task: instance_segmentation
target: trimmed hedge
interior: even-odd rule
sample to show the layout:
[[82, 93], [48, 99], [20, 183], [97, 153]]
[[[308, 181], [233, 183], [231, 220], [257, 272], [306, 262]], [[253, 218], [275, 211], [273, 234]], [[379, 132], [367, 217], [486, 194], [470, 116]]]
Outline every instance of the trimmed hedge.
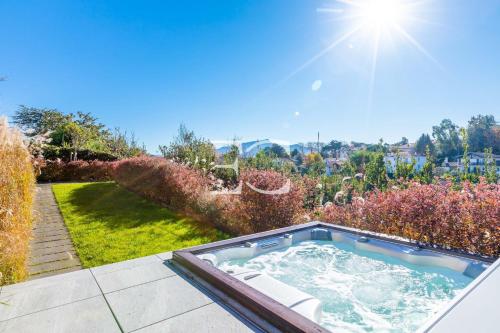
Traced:
[[[53, 146], [49, 146], [45, 147], [43, 153], [44, 159], [49, 160], [53, 160], [60, 159], [65, 162], [69, 162], [71, 156], [73, 152], [73, 149], [69, 148]], [[82, 149], [77, 151], [78, 160], [89, 161], [99, 160], [100, 161], [115, 161], [119, 158], [107, 152], [100, 152], [86, 149]]]
[[45, 161], [37, 161], [37, 166], [41, 173], [37, 176], [38, 181], [47, 181], [51, 182], [60, 181], [106, 181], [113, 180], [113, 172], [114, 164], [109, 162], [97, 161], [81, 161], [81, 160], [69, 162], [64, 162], [60, 160], [50, 161]]
[[500, 256], [500, 184], [489, 184], [483, 181], [476, 185], [465, 182], [460, 190], [453, 189], [451, 183], [424, 185], [415, 182], [409, 183], [407, 189], [392, 189], [384, 192], [376, 191], [370, 193], [363, 199], [358, 198], [346, 206], [331, 205], [317, 211], [321, 220], [376, 232], [400, 236], [431, 245], [435, 245], [490, 256]]
[[112, 162], [53, 162], [44, 167], [41, 180], [114, 180], [126, 188], [144, 197], [204, 222], [213, 224], [222, 230], [234, 235], [253, 233], [303, 222], [313, 214], [320, 220], [377, 232], [406, 237], [423, 243], [491, 256], [500, 256], [500, 185], [481, 182], [475, 185], [465, 181], [460, 190], [454, 189], [451, 183], [424, 185], [414, 182], [404, 184], [404, 189], [390, 189], [384, 192], [374, 191], [366, 193], [364, 198], [353, 198], [352, 204], [340, 205], [331, 204], [317, 209], [318, 188], [315, 180], [305, 177], [292, 178], [289, 192], [277, 195], [267, 195], [251, 189], [247, 183], [261, 190], [270, 191], [281, 188], [287, 181], [286, 177], [274, 171], [246, 170], [241, 171], [240, 179], [243, 183], [241, 195], [214, 195], [209, 191], [215, 187], [211, 179], [198, 171], [177, 163], [163, 159], [144, 156]]
[[[304, 196], [305, 192], [300, 183], [293, 182], [283, 175], [274, 171], [250, 170], [246, 170], [241, 173], [241, 179], [243, 182], [242, 193], [238, 198], [240, 202], [233, 208], [233, 213], [241, 220], [246, 222], [251, 232], [259, 232], [287, 226], [299, 221], [305, 212], [303, 208], [304, 204]], [[274, 191], [287, 186], [286, 185], [288, 181], [290, 185], [290, 189], [287, 193], [273, 195], [265, 194], [250, 188], [247, 184], [250, 184], [259, 190]]]
[[141, 157], [128, 159], [122, 160], [116, 163], [114, 176], [115, 181], [129, 190], [170, 208], [188, 213], [196, 206], [197, 200], [208, 187], [209, 181], [197, 171], [176, 163], [161, 158]]
[[[199, 172], [183, 165], [160, 158], [140, 157], [120, 161], [116, 163], [114, 178], [120, 185], [140, 195], [173, 209], [178, 210], [201, 221], [214, 224], [220, 229], [235, 235], [261, 231], [289, 225], [295, 221], [303, 215], [303, 197], [301, 188], [294, 183], [291, 187], [291, 191], [282, 195], [265, 195], [252, 190], [244, 184], [241, 195], [214, 195], [210, 193], [210, 180]], [[286, 178], [274, 171], [261, 171], [251, 170], [242, 172], [242, 180], [251, 184], [262, 190], [275, 190], [283, 186], [286, 182]]]

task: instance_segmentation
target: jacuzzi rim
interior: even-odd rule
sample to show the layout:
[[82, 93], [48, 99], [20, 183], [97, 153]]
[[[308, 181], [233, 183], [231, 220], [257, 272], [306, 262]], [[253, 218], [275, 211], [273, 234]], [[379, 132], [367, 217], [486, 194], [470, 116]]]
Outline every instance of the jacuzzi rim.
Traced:
[[[172, 261], [182, 267], [184, 272], [194, 274], [193, 278], [199, 282], [203, 282], [206, 288], [217, 294], [219, 298], [227, 297], [226, 303], [236, 302], [239, 306], [233, 310], [252, 321], [244, 312], [249, 311], [278, 329], [288, 332], [329, 332], [328, 330], [274, 300], [201, 259], [195, 255], [199, 254], [242, 245], [249, 241], [254, 242], [265, 239], [282, 236], [286, 234], [320, 227], [354, 234], [360, 236], [411, 247], [418, 246], [423, 249], [451, 256], [465, 258], [489, 263], [493, 263], [497, 258], [486, 257], [418, 244], [403, 238], [396, 239], [390, 236], [318, 221], [263, 232], [193, 247], [173, 252]], [[254, 322], [258, 327], [260, 325]]]
[[405, 246], [414, 247], [451, 256], [465, 258], [480, 261], [491, 264], [499, 258], [494, 257], [490, 257], [444, 248], [430, 246], [426, 244], [421, 244], [402, 237], [373, 232], [319, 221], [315, 221], [306, 223], [272, 230], [233, 238], [192, 247], [173, 252], [188, 251], [194, 254], [200, 254], [210, 251], [219, 250], [245, 244], [247, 242], [253, 242], [269, 238], [282, 236], [286, 234], [320, 227], [354, 234], [361, 237], [365, 237]]

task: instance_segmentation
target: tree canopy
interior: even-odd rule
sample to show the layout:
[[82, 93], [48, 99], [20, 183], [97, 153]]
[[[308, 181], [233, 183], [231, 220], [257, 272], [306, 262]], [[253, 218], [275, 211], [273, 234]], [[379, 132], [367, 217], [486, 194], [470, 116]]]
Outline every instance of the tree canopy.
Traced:
[[263, 152], [269, 156], [282, 158], [286, 158], [289, 157], [289, 156], [284, 147], [278, 144], [273, 143], [271, 147], [266, 147]]
[[308, 174], [312, 176], [320, 176], [324, 174], [326, 170], [326, 166], [322, 157], [321, 154], [320, 154], [316, 152], [312, 152], [314, 153], [307, 154], [305, 157], [304, 163]]
[[443, 119], [439, 125], [433, 127], [433, 131], [432, 136], [436, 139], [438, 151], [438, 157], [443, 158], [447, 157], [453, 159], [462, 153], [462, 146], [460, 137], [459, 132], [459, 126], [455, 124], [449, 119]]
[[493, 115], [478, 115], [473, 117], [469, 120], [467, 129], [469, 149], [472, 152], [482, 152], [486, 149], [491, 148], [494, 154], [500, 154], [499, 126], [497, 124]]
[[321, 150], [321, 154], [324, 158], [332, 156], [332, 157], [336, 156], [341, 149], [347, 147], [347, 145], [340, 141], [334, 140], [332, 140], [327, 144], [323, 146]]
[[178, 135], [174, 139], [169, 145], [162, 145], [158, 147], [165, 158], [173, 159], [182, 163], [185, 163], [196, 168], [208, 171], [215, 160], [215, 148], [211, 142], [203, 138], [196, 136], [194, 132], [188, 129], [185, 125], [181, 124], [178, 131]]
[[417, 153], [421, 155], [425, 155], [427, 147], [428, 147], [431, 155], [435, 155], [435, 148], [436, 150], [434, 143], [433, 143], [429, 134], [422, 134], [416, 142], [415, 145], [415, 149]]
[[47, 139], [48, 145], [47, 150], [51, 152], [51, 157], [54, 157], [53, 153], [59, 151], [55, 148], [69, 148], [73, 150], [73, 159], [76, 159], [78, 150], [87, 150], [91, 151], [111, 154], [118, 158], [128, 157], [138, 155], [145, 152], [144, 147], [139, 147], [134, 137], [129, 138], [126, 133], [121, 133], [119, 129], [115, 129], [114, 134], [103, 124], [98, 122], [98, 119], [90, 113], [79, 112], [66, 114], [55, 109], [31, 107], [20, 105], [13, 118], [15, 123], [21, 128], [26, 136], [34, 139], [41, 136]]

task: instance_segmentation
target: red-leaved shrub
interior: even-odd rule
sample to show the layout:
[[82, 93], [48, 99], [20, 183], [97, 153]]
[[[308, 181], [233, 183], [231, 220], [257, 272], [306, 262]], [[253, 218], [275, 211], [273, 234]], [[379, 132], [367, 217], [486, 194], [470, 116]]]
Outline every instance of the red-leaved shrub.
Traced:
[[173, 209], [180, 211], [201, 221], [214, 224], [221, 229], [232, 234], [242, 234], [278, 228], [292, 224], [303, 212], [303, 190], [293, 182], [288, 193], [271, 195], [259, 193], [247, 186], [246, 182], [259, 189], [268, 191], [281, 188], [288, 181], [285, 177], [275, 171], [260, 171], [254, 170], [242, 172], [241, 179], [244, 183], [241, 195], [214, 194], [210, 192], [210, 180], [200, 172], [180, 164], [160, 158], [138, 157], [116, 162], [114, 178], [120, 185], [142, 196]]
[[485, 255], [496, 256], [500, 255], [500, 185], [482, 182], [476, 185], [465, 182], [460, 191], [452, 189], [451, 183], [424, 185], [412, 182], [407, 189], [391, 190], [383, 192], [375, 191], [368, 194], [364, 200], [354, 200], [352, 204], [343, 206], [331, 205], [319, 210], [320, 218], [325, 221], [377, 232], [405, 237], [427, 244], [462, 250]]
[[112, 162], [94, 161], [83, 161], [81, 160], [69, 162], [64, 162], [60, 160], [49, 161], [37, 161], [40, 174], [37, 178], [40, 181], [108, 181], [113, 179], [113, 173], [114, 163]]
[[[301, 219], [304, 214], [303, 204], [304, 190], [299, 184], [291, 181], [279, 173], [274, 171], [246, 170], [241, 173], [241, 180], [243, 183], [241, 195], [232, 198], [231, 205], [225, 208], [225, 219], [234, 223], [239, 223], [246, 232], [258, 232], [288, 226], [297, 222]], [[272, 192], [286, 187], [285, 192], [277, 194], [267, 192], [266, 194], [251, 188], [248, 184], [259, 190], [268, 191]]]
[[207, 178], [203, 176], [200, 172], [177, 163], [166, 160], [162, 158], [139, 157], [116, 161], [114, 177], [115, 181], [126, 188], [144, 197], [168, 207], [188, 213], [197, 211], [197, 199], [201, 197], [203, 193], [207, 191], [209, 183]]
[[[66, 163], [54, 161], [42, 166], [40, 180], [65, 181], [114, 180], [126, 188], [146, 198], [192, 217], [201, 222], [209, 223], [233, 235], [245, 234], [279, 228], [304, 221], [318, 203], [318, 195], [320, 191], [315, 180], [305, 177], [290, 180], [290, 189], [279, 194], [260, 193], [264, 191], [275, 191], [287, 184], [288, 179], [277, 171], [243, 170], [239, 178], [243, 183], [241, 195], [211, 194], [212, 181], [202, 173], [187, 166], [163, 159], [143, 156], [114, 162], [87, 162], [79, 161]], [[345, 205], [331, 205], [317, 209], [315, 213], [321, 220], [376, 232], [405, 237], [422, 243], [493, 256], [500, 254], [500, 185], [482, 182], [475, 185], [465, 181], [460, 190], [454, 189], [451, 183], [423, 185], [412, 181], [399, 189], [390, 189], [384, 192], [376, 191], [367, 193], [365, 198], [353, 198], [352, 203]]]

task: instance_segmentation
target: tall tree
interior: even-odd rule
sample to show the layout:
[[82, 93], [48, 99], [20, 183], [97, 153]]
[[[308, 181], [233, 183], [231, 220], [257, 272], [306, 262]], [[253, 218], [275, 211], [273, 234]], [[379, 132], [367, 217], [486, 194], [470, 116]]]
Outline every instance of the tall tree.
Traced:
[[452, 159], [456, 157], [461, 154], [462, 150], [461, 146], [461, 142], [459, 132], [459, 127], [450, 120], [444, 118], [438, 126], [433, 126], [433, 131], [432, 136], [436, 139], [437, 143], [438, 152], [438, 156], [442, 158], [447, 157]]
[[323, 158], [331, 157], [331, 156], [335, 157], [339, 152], [342, 148], [346, 147], [346, 145], [340, 141], [334, 140], [332, 140], [327, 144], [323, 146], [321, 150], [321, 154]]
[[96, 152], [110, 153], [119, 158], [138, 155], [145, 152], [144, 147], [139, 147], [133, 136], [130, 140], [126, 134], [113, 135], [105, 126], [97, 121], [97, 118], [88, 113], [78, 112], [76, 115], [71, 113], [65, 114], [55, 109], [29, 107], [21, 105], [14, 116], [14, 121], [32, 141], [40, 137], [46, 137], [50, 139], [50, 145], [46, 146], [52, 151], [57, 151], [56, 156], [59, 152], [59, 147], [71, 147], [74, 153], [78, 150], [84, 149]]
[[62, 113], [56, 109], [40, 108], [31, 107], [20, 105], [13, 118], [15, 124], [21, 128], [26, 135], [33, 136], [44, 134], [48, 132], [54, 131], [73, 120], [73, 115], [69, 114], [67, 115]]
[[467, 129], [468, 139], [469, 148], [471, 152], [483, 152], [487, 148], [492, 148], [494, 154], [500, 154], [500, 143], [497, 136], [495, 128], [500, 127], [497, 124], [493, 115], [478, 115], [474, 116], [469, 120]]
[[64, 132], [68, 135], [71, 149], [72, 147], [73, 153], [72, 160], [77, 160], [77, 155], [79, 150], [83, 149], [85, 145], [88, 141], [91, 134], [90, 130], [80, 125], [75, 122], [70, 122], [64, 125]]
[[163, 145], [158, 147], [165, 158], [173, 159], [191, 166], [198, 169], [208, 171], [215, 160], [215, 148], [211, 142], [203, 138], [196, 136], [194, 132], [188, 129], [184, 125], [180, 125], [178, 132], [178, 134], [170, 145]]
[[427, 148], [428, 146], [431, 155], [434, 156], [435, 152], [435, 148], [434, 144], [431, 139], [431, 137], [427, 134], [422, 134], [416, 142], [415, 147], [416, 152], [421, 155], [427, 154], [426, 153]]
[[403, 145], [407, 145], [409, 142], [407, 138], [406, 137], [402, 137], [401, 141], [395, 143], [394, 145], [399, 145], [397, 146]]
[[275, 157], [284, 158], [289, 157], [284, 147], [278, 144], [273, 143], [271, 147], [266, 147], [264, 150], [265, 153], [270, 156]]

